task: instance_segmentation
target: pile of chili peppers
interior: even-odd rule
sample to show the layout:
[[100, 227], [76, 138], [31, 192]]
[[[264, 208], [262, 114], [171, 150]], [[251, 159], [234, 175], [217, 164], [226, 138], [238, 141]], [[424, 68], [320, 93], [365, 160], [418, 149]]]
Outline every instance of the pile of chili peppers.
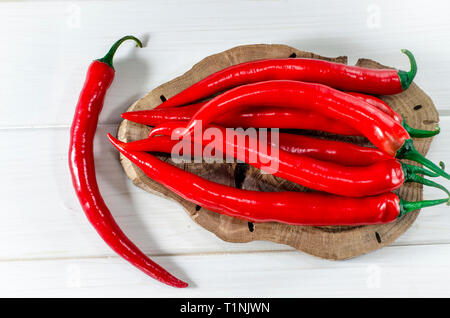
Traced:
[[[408, 89], [417, 72], [416, 61], [410, 51], [402, 50], [408, 57], [411, 65], [410, 71], [387, 69], [371, 69], [306, 58], [267, 59], [238, 64], [212, 74], [165, 101], [155, 109], [123, 113], [122, 118], [153, 127], [147, 139], [124, 143], [109, 135], [112, 144], [148, 176], [185, 199], [209, 210], [252, 222], [277, 222], [295, 225], [323, 226], [332, 225], [360, 225], [388, 223], [420, 208], [449, 202], [450, 193], [445, 187], [425, 177], [450, 177], [442, 168], [422, 156], [414, 147], [413, 138], [426, 138], [439, 134], [439, 127], [431, 131], [416, 129], [407, 125], [404, 118], [376, 95], [396, 94]], [[136, 37], [126, 36], [115, 43], [104, 58], [94, 61], [88, 71], [87, 79], [78, 103], [72, 127], [69, 160], [74, 186], [86, 215], [102, 237], [118, 254], [149, 275], [171, 286], [186, 288], [187, 284], [174, 277], [152, 261], [135, 246], [119, 228], [101, 197], [96, 181], [93, 154], [93, 138], [105, 94], [114, 77], [112, 59], [117, 48], [123, 41], [131, 39], [142, 45]], [[239, 143], [233, 138], [220, 140], [216, 145], [221, 158], [230, 157], [247, 163], [264, 171], [314, 190], [307, 192], [286, 191], [278, 192], [261, 192], [230, 187], [202, 178], [159, 159], [154, 153], [171, 153], [182, 137], [191, 148], [198, 147], [204, 151], [211, 146], [208, 138], [194, 136], [196, 127], [213, 128], [225, 135], [228, 128], [268, 128], [291, 129], [276, 136], [269, 133], [262, 152], [260, 141]], [[447, 196], [442, 199], [419, 201], [405, 201], [393, 192], [407, 182], [417, 182], [443, 190]], [[337, 135], [362, 136], [372, 143], [372, 147], [304, 135], [305, 130], [321, 131]], [[407, 159], [420, 163], [423, 167], [402, 162], [398, 159]]]

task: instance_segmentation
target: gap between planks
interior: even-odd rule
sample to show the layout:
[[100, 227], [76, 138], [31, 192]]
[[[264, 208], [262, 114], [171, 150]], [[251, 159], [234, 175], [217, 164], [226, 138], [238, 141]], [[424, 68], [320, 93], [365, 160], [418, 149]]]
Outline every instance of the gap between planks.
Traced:
[[[255, 250], [233, 251], [204, 252], [182, 253], [162, 253], [152, 254], [146, 253], [144, 254], [151, 258], [168, 257], [182, 257], [197, 256], [224, 255], [257, 254], [289, 253], [294, 252], [313, 257], [315, 259], [321, 259], [325, 261], [337, 262], [341, 262], [346, 260], [327, 260], [290, 248], [291, 249], [269, 250]], [[51, 261], [78, 260], [101, 259], [122, 259], [114, 253], [109, 255], [83, 256], [57, 257], [46, 257], [24, 258], [0, 258], [0, 263], [15, 262]], [[417, 243], [413, 244], [404, 244], [390, 245], [383, 247], [383, 249], [390, 248], [418, 247], [425, 246], [450, 246], [450, 243]], [[360, 255], [363, 256], [371, 253]], [[354, 257], [354, 259], [359, 257]]]

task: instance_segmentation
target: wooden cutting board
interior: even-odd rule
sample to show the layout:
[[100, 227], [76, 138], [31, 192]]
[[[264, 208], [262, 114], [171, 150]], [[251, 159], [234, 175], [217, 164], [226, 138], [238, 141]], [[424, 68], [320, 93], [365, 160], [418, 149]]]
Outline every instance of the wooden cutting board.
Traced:
[[[125, 172], [134, 184], [151, 193], [157, 194], [180, 203], [195, 222], [225, 241], [232, 242], [247, 242], [257, 240], [267, 240], [288, 245], [310, 254], [324, 258], [337, 260], [349, 258], [375, 250], [390, 244], [411, 226], [419, 212], [411, 213], [392, 223], [383, 225], [318, 227], [306, 226], [295, 226], [277, 223], [261, 223], [255, 224], [209, 211], [185, 200], [143, 174], [141, 170], [121, 155], [120, 160]], [[347, 56], [329, 58], [306, 52], [284, 45], [275, 45], [260, 44], [239, 46], [205, 58], [195, 65], [186, 73], [156, 88], [130, 106], [128, 111], [151, 109], [194, 83], [215, 72], [232, 65], [257, 59], [299, 57], [323, 59], [347, 64]], [[224, 184], [250, 190], [271, 191], [280, 191], [284, 190], [301, 191], [302, 187], [271, 175], [263, 174], [257, 169], [242, 163], [189, 163], [177, 166], [210, 180]], [[439, 120], [438, 113], [431, 99], [418, 86], [413, 83], [408, 90], [396, 96], [379, 96], [405, 117], [407, 123], [414, 128], [433, 129]], [[120, 125], [118, 131], [118, 139], [127, 142], [147, 138], [150, 127], [124, 120]], [[410, 183], [401, 187], [398, 192], [403, 199], [414, 201], [422, 199], [422, 185]], [[425, 155], [429, 148], [432, 138], [414, 140], [417, 150]], [[367, 144], [367, 140], [361, 137], [346, 137], [318, 134], [330, 138]], [[381, 68], [386, 67], [374, 61], [362, 58], [358, 60], [357, 65], [372, 68]], [[170, 162], [169, 158], [159, 157]]]

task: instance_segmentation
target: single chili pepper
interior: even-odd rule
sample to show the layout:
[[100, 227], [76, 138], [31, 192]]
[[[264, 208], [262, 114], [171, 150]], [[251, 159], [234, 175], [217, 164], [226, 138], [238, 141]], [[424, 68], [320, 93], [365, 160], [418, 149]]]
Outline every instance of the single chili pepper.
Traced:
[[232, 66], [212, 74], [162, 103], [158, 108], [172, 107], [184, 105], [200, 100], [227, 89], [246, 84], [272, 80], [292, 80], [323, 84], [342, 90], [363, 92], [378, 95], [388, 95], [400, 93], [408, 88], [416, 75], [417, 67], [415, 59], [411, 52], [407, 50], [401, 51], [408, 56], [411, 66], [410, 72], [390, 69], [372, 69], [347, 65], [315, 59], [298, 58], [257, 60]]
[[[187, 155], [188, 156], [200, 159], [204, 158], [204, 149], [207, 147], [202, 145], [202, 153], [199, 155], [197, 155], [196, 150], [194, 143], [189, 140], [189, 144], [183, 144], [178, 150], [176, 145], [180, 145], [180, 140], [175, 140], [168, 136], [164, 135], [161, 136], [157, 136], [140, 140], [138, 140], [126, 143], [126, 148], [130, 150], [151, 152], [158, 153], [169, 154], [173, 154], [182, 156], [187, 159]], [[183, 150], [189, 150], [186, 152]], [[221, 158], [225, 159], [224, 157]]]
[[105, 95], [113, 80], [115, 73], [112, 62], [114, 54], [121, 43], [127, 40], [134, 40], [140, 48], [143, 44], [136, 38], [132, 36], [125, 36], [116, 42], [104, 57], [92, 62], [87, 72], [86, 80], [77, 104], [73, 121], [71, 128], [69, 156], [69, 165], [75, 190], [82, 207], [89, 220], [105, 242], [117, 253], [132, 264], [150, 276], [166, 284], [176, 287], [186, 287], [187, 284], [174, 277], [160, 266], [152, 261], [129, 240], [114, 220], [100, 193], [96, 179], [93, 150], [93, 142], [99, 115], [103, 105]]
[[[295, 154], [301, 154], [319, 160], [328, 161], [347, 166], [367, 166], [383, 160], [388, 160], [393, 158], [376, 148], [360, 146], [352, 143], [325, 139], [286, 133], [279, 133], [279, 147], [283, 150]], [[408, 169], [412, 172], [438, 178], [438, 174], [418, 166], [408, 165]]]
[[448, 198], [443, 199], [411, 202], [401, 199], [395, 194], [391, 192], [369, 197], [359, 198], [350, 198], [321, 193], [301, 192], [263, 192], [233, 188], [204, 179], [189, 172], [168, 164], [145, 152], [132, 151], [125, 149], [124, 144], [108, 134], [111, 143], [127, 158], [141, 169], [149, 177], [185, 199], [211, 211], [257, 223], [262, 222], [278, 222], [295, 225], [323, 226], [328, 225], [359, 225], [389, 223], [406, 214], [424, 207], [437, 205], [448, 202]]
[[[283, 150], [295, 154], [301, 154], [314, 159], [333, 162], [344, 165], [351, 166], [367, 166], [373, 164], [378, 161], [393, 159], [375, 148], [364, 147], [345, 142], [333, 141], [285, 133], [279, 133], [279, 145], [272, 142], [270, 132], [269, 137], [272, 146], [278, 146]], [[123, 146], [126, 150], [153, 152], [171, 154], [180, 141], [168, 137], [174, 129], [160, 126], [155, 133], [148, 138], [127, 143]], [[432, 177], [438, 177], [437, 174], [421, 167], [410, 165], [406, 165], [410, 174], [420, 174]], [[194, 154], [194, 158], [205, 158], [205, 151], [206, 146], [202, 143], [202, 151], [201, 156], [195, 156], [195, 152], [194, 143], [190, 141], [191, 143], [189, 151], [190, 155]], [[176, 155], [185, 155], [183, 147], [180, 147]], [[226, 158], [222, 152], [222, 160]]]
[[[225, 127], [262, 128], [296, 129], [313, 130], [348, 136], [356, 136], [360, 135], [359, 131], [329, 118], [313, 112], [307, 112], [302, 110], [289, 108], [282, 108], [260, 107], [236, 114], [232, 113], [225, 114], [215, 119], [214, 123]], [[122, 118], [138, 123], [151, 126], [155, 126], [170, 121], [187, 121], [207, 102], [202, 102], [191, 105], [175, 108], [168, 108], [126, 112], [122, 114]]]
[[[282, 150], [290, 153], [302, 155], [319, 160], [328, 161], [347, 166], [368, 166], [379, 161], [393, 159], [393, 157], [388, 155], [376, 148], [370, 147], [365, 147], [346, 142], [330, 140], [288, 133], [278, 132], [278, 142], [273, 142], [270, 130], [267, 133], [268, 140], [273, 147], [278, 147]], [[185, 127], [187, 121], [176, 121], [172, 122], [166, 122], [153, 128], [147, 137], [153, 137], [161, 134], [169, 140], [159, 139], [162, 144], [159, 149], [162, 152], [171, 153], [172, 148], [180, 141], [169, 138], [175, 129]], [[158, 145], [150, 140], [138, 141], [126, 144], [127, 149], [138, 151], [159, 151], [152, 147], [159, 147]], [[427, 170], [425, 171], [433, 177], [438, 175]]]
[[421, 155], [414, 147], [413, 142], [406, 130], [397, 122], [385, 113], [377, 108], [358, 98], [324, 85], [284, 80], [275, 80], [240, 86], [230, 90], [212, 99], [193, 115], [182, 135], [190, 134], [198, 124], [207, 126], [219, 116], [228, 112], [238, 112], [253, 106], [290, 107], [311, 110], [341, 122], [357, 130], [366, 137], [378, 148], [387, 154], [400, 159], [408, 159], [417, 162], [444, 177], [450, 179], [449, 175], [439, 167]]
[[279, 145], [282, 150], [295, 154], [299, 154], [308, 156], [318, 160], [329, 161], [348, 166], [367, 166], [383, 160], [388, 160], [393, 158], [376, 148], [360, 146], [352, 143], [310, 137], [308, 136], [285, 133], [279, 133]]
[[[293, 129], [297, 129], [316, 130], [335, 134], [353, 136], [361, 136], [360, 132], [346, 125], [317, 113], [313, 112], [308, 112], [300, 109], [267, 107], [256, 107], [236, 114], [234, 113], [227, 113], [215, 119], [213, 123], [227, 127], [241, 127]], [[155, 126], [168, 121], [180, 121], [189, 120], [202, 107], [209, 101], [198, 102], [187, 106], [137, 111], [127, 112], [122, 114], [122, 118], [145, 125]], [[433, 131], [415, 129], [408, 126], [402, 116], [394, 111], [382, 100], [370, 95], [352, 92], [346, 93], [362, 99], [386, 113], [403, 126], [412, 137], [425, 138], [433, 136], [439, 133], [439, 127]]]
[[[213, 135], [218, 139], [213, 141], [213, 147], [228, 156], [245, 162], [259, 169], [285, 179], [315, 190], [336, 194], [343, 196], [360, 197], [379, 194], [397, 189], [406, 182], [417, 182], [437, 187], [442, 189], [442, 186], [415, 174], [411, 169], [415, 171], [419, 168], [400, 162], [393, 158], [384, 160], [362, 167], [350, 167], [330, 162], [326, 162], [303, 155], [290, 153], [276, 147], [264, 140], [266, 149], [261, 149], [261, 141], [253, 136], [217, 126], [212, 126], [208, 128], [215, 128], [221, 134]], [[168, 123], [161, 125], [162, 129], [157, 126], [153, 135], [164, 133], [171, 135], [177, 128], [182, 130], [185, 126], [178, 123]], [[198, 136], [189, 139], [205, 146], [211, 145], [211, 141]], [[145, 146], [145, 141], [140, 141], [139, 148], [131, 148], [137, 150], [148, 150]], [[129, 147], [136, 146], [131, 143], [123, 147]]]
[[409, 126], [404, 119], [402, 115], [394, 111], [387, 103], [380, 99], [374, 96], [355, 92], [346, 92], [346, 93], [359, 98], [376, 107], [384, 112], [390, 116], [396, 121], [400, 123], [405, 129], [411, 137], [420, 138], [428, 138], [437, 135], [440, 131], [440, 127], [437, 125], [435, 130], [426, 130], [416, 129]]

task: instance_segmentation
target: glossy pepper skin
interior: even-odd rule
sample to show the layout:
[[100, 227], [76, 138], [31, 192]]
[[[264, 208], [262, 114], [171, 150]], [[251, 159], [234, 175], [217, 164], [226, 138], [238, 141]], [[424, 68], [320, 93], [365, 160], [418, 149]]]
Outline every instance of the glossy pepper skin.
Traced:
[[246, 84], [272, 80], [291, 80], [324, 84], [341, 90], [363, 92], [378, 95], [386, 95], [397, 94], [408, 88], [416, 75], [417, 67], [414, 57], [408, 50], [402, 50], [409, 58], [412, 69], [408, 72], [389, 69], [372, 69], [346, 65], [317, 59], [298, 58], [257, 60], [232, 66], [212, 74], [162, 103], [158, 108], [172, 107], [184, 105], [200, 100], [222, 91], [235, 87]]
[[376, 107], [382, 111], [387, 114], [393, 119], [399, 123], [401, 124], [403, 122], [403, 118], [402, 115], [396, 112], [386, 103], [382, 100], [374, 96], [356, 92], [344, 92], [355, 97], [359, 98], [372, 105]]
[[332, 118], [353, 128], [365, 136], [377, 147], [389, 155], [394, 156], [404, 143], [410, 137], [403, 127], [389, 116], [375, 107], [360, 99], [324, 85], [296, 81], [280, 80], [275, 80], [244, 85], [230, 90], [212, 99], [196, 112], [188, 124], [186, 133], [191, 132], [198, 121], [205, 127], [223, 114], [240, 111], [256, 106], [287, 107], [316, 112], [324, 116]]
[[135, 164], [149, 177], [187, 200], [212, 211], [234, 217], [257, 223], [262, 222], [277, 222], [295, 225], [323, 226], [330, 225], [360, 225], [388, 223], [409, 212], [427, 206], [445, 203], [449, 200], [447, 199], [412, 202], [404, 201], [392, 193], [386, 193], [375, 196], [360, 198], [351, 198], [319, 193], [293, 192], [261, 192], [234, 188], [219, 184], [202, 178], [164, 162], [148, 153], [126, 150], [123, 143], [108, 134], [111, 142], [123, 155]]
[[[375, 148], [363, 147], [349, 143], [333, 141], [330, 145], [328, 140], [319, 139], [303, 136], [299, 136], [301, 138], [291, 138], [291, 136], [297, 137], [298, 135], [293, 135], [284, 133], [280, 133], [279, 138], [279, 147], [283, 150], [295, 154], [299, 154], [319, 160], [333, 162], [337, 164], [349, 166], [367, 166], [382, 160], [393, 159]], [[179, 141], [172, 138], [166, 135], [162, 135], [127, 143], [124, 147], [129, 150], [138, 151], [155, 152], [171, 154]], [[195, 154], [195, 149], [191, 143], [191, 149], [189, 154]], [[206, 146], [202, 145], [202, 159], [204, 156]], [[299, 144], [298, 142], [304, 138], [310, 139]], [[179, 155], [184, 155], [183, 149], [181, 149]], [[432, 174], [433, 177], [438, 175]], [[223, 155], [222, 159], [226, 158]]]
[[374, 96], [355, 92], [346, 92], [346, 93], [359, 98], [372, 105], [376, 107], [387, 114], [402, 125], [411, 137], [420, 138], [428, 138], [439, 134], [440, 129], [438, 125], [435, 130], [423, 130], [410, 127], [405, 121], [402, 115], [392, 109], [387, 103], [380, 99]]
[[[268, 143], [273, 147], [278, 147], [282, 150], [294, 154], [302, 155], [319, 160], [333, 162], [337, 164], [348, 166], [369, 166], [379, 161], [392, 159], [394, 158], [373, 147], [365, 147], [350, 143], [311, 137], [307, 136], [288, 133], [278, 132], [278, 142], [272, 140], [271, 132], [267, 131]], [[150, 132], [148, 137], [158, 136], [159, 140], [158, 143], [151, 139], [146, 139], [128, 143], [124, 147], [130, 150], [141, 151], [158, 151], [170, 153], [175, 145], [180, 141], [169, 138], [176, 129], [184, 127], [186, 124], [185, 120], [178, 122], [167, 122], [153, 128]], [[220, 128], [222, 132], [224, 128]], [[436, 177], [436, 174], [431, 175]]]
[[112, 59], [116, 49], [125, 40], [133, 40], [142, 48], [141, 42], [133, 36], [126, 36], [115, 43], [107, 55], [102, 59], [93, 61], [88, 70], [85, 83], [78, 100], [72, 125], [70, 136], [69, 165], [74, 188], [81, 205], [87, 217], [102, 238], [116, 253], [150, 276], [166, 284], [176, 287], [186, 287], [187, 284], [174, 277], [160, 266], [152, 261], [131, 242], [118, 226], [105, 203], [100, 193], [96, 178], [93, 150], [93, 142], [99, 115], [102, 109], [105, 95], [114, 78], [114, 69], [112, 65]]
[[[347, 166], [358, 166], [363, 167], [373, 164], [378, 161], [392, 159], [377, 150], [373, 148], [361, 147], [353, 144], [341, 142], [335, 142], [343, 144], [328, 145], [327, 140], [308, 141], [304, 145], [290, 144], [290, 142], [295, 140], [282, 133], [280, 136], [280, 149], [294, 154], [299, 153], [311, 158], [324, 161], [328, 161]], [[137, 151], [154, 152], [170, 154], [174, 153], [174, 147], [178, 144], [179, 140], [174, 140], [168, 136], [163, 135], [126, 143], [123, 147], [128, 150]], [[403, 164], [404, 172], [409, 175], [406, 179], [428, 185], [445, 190], [439, 185], [435, 183], [417, 176], [417, 174], [420, 174], [432, 177], [437, 177], [439, 175], [421, 167]], [[207, 154], [205, 150], [208, 145], [202, 144], [202, 151], [201, 156], [195, 156], [195, 143], [191, 141], [189, 154], [195, 158], [204, 159], [208, 159]], [[185, 148], [181, 148], [177, 155], [186, 156], [184, 152]], [[222, 152], [222, 159], [226, 159]], [[218, 157], [215, 156], [209, 159], [214, 159]], [[375, 152], [371, 152], [372, 148]], [[325, 141], [325, 143], [320, 142]]]
[[[322, 131], [340, 135], [355, 136], [360, 135], [359, 131], [315, 112], [309, 112], [298, 109], [270, 107], [257, 107], [238, 113], [228, 113], [215, 119], [214, 123], [225, 127], [262, 128], [299, 129]], [[156, 126], [171, 121], [188, 121], [207, 102], [202, 102], [186, 106], [173, 108], [167, 108], [127, 112], [122, 114], [122, 118], [135, 122], [151, 126]]]
[[288, 107], [313, 111], [341, 122], [357, 130], [371, 141], [375, 146], [389, 155], [402, 159], [409, 159], [422, 164], [431, 170], [450, 180], [450, 175], [435, 164], [422, 156], [414, 147], [412, 139], [402, 125], [385, 113], [361, 99], [324, 85], [284, 80], [275, 80], [244, 85], [230, 90], [212, 99], [196, 112], [189, 122], [185, 130], [181, 135], [190, 134], [198, 124], [205, 126], [209, 125], [216, 118], [226, 113], [241, 111], [255, 106]]
[[[278, 148], [278, 144], [272, 145], [273, 141], [266, 142], [266, 149], [261, 148], [261, 141], [252, 136], [235, 131], [231, 131], [219, 126], [209, 126], [221, 132], [220, 139], [211, 141], [197, 136], [186, 141], [206, 146], [210, 146], [232, 158], [238, 159], [266, 172], [312, 189], [344, 196], [358, 197], [369, 196], [394, 190], [400, 187], [404, 182], [418, 182], [436, 187], [445, 190], [441, 185], [416, 175], [417, 170], [422, 168], [404, 164], [392, 158], [380, 161], [361, 167], [355, 166], [351, 167], [337, 164], [333, 162], [326, 162], [303, 155], [290, 153]], [[151, 137], [157, 134], [165, 134], [173, 136], [173, 132], [177, 129], [182, 130], [184, 126], [177, 123], [167, 123], [151, 130], [155, 133], [148, 135]], [[137, 144], [131, 143], [124, 145], [125, 149], [145, 150], [145, 140], [140, 140]], [[152, 143], [149, 137], [150, 148]]]
[[319, 160], [328, 161], [347, 166], [368, 166], [380, 161], [389, 160], [393, 158], [376, 148], [360, 146], [352, 143], [323, 139], [300, 135], [285, 133], [279, 133], [279, 143], [280, 149], [291, 153], [304, 155]]
[[[241, 127], [293, 129], [316, 130], [340, 135], [357, 136], [361, 136], [360, 132], [346, 125], [317, 113], [304, 111], [300, 109], [269, 107], [257, 107], [238, 113], [227, 113], [215, 119], [213, 123], [226, 127]], [[204, 101], [186, 106], [127, 112], [122, 114], [122, 118], [145, 125], [154, 126], [170, 121], [182, 121], [189, 120], [208, 101]], [[432, 131], [415, 129], [408, 126], [401, 115], [391, 109], [385, 102], [378, 98], [370, 95], [352, 92], [346, 92], [346, 93], [359, 98], [376, 107], [390, 116], [405, 128], [411, 137], [426, 138], [433, 136], [439, 133], [439, 127]]]
[[[387, 155], [376, 148], [360, 146], [352, 143], [330, 140], [286, 133], [278, 133], [278, 143], [272, 139], [271, 132], [267, 132], [269, 146], [278, 147], [282, 150], [294, 154], [300, 154], [317, 160], [333, 162], [340, 165], [362, 167], [369, 166], [380, 161], [394, 159]], [[184, 127], [185, 122], [169, 122], [156, 127], [151, 130], [149, 134], [149, 138], [135, 141], [124, 144], [123, 147], [128, 150], [139, 151], [159, 152], [171, 154], [179, 141], [170, 137], [177, 128]], [[438, 177], [438, 174], [424, 168], [407, 164], [403, 164], [403, 172], [407, 175], [406, 180], [417, 182], [438, 188], [448, 191], [440, 185], [420, 177], [417, 174], [433, 177]], [[202, 159], [206, 153], [204, 150], [209, 145], [202, 141]], [[190, 154], [195, 154], [194, 142], [191, 140]], [[183, 151], [181, 151], [178, 155], [183, 155]], [[222, 159], [226, 157], [222, 153]]]

